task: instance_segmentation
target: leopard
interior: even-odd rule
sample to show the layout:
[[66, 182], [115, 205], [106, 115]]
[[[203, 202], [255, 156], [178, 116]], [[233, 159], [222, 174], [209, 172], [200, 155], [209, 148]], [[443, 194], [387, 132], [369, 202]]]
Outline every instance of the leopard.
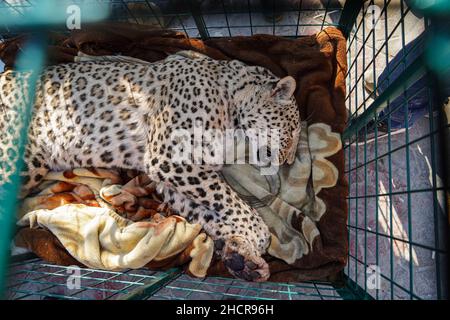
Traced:
[[[113, 61], [94, 59], [47, 66], [39, 73], [33, 94], [27, 93], [31, 71], [8, 70], [0, 74], [0, 186], [10, 181], [15, 164], [20, 159], [24, 164], [20, 172], [22, 183], [20, 198], [24, 197], [40, 183], [49, 171], [61, 171], [84, 167], [133, 169], [143, 172], [158, 183], [158, 190], [174, 211], [192, 223], [198, 223], [214, 241], [214, 250], [232, 276], [249, 281], [266, 281], [270, 276], [269, 266], [262, 256], [267, 252], [271, 238], [270, 230], [259, 214], [228, 185], [221, 174], [222, 164], [201, 162], [175, 161], [173, 150], [178, 146], [196, 142], [173, 138], [173, 133], [180, 130], [190, 133], [200, 123], [203, 129], [221, 132], [231, 129], [242, 130], [276, 128], [280, 134], [277, 165], [293, 163], [300, 129], [300, 116], [294, 93], [297, 85], [292, 76], [278, 77], [264, 67], [247, 64], [239, 60], [217, 60], [196, 52], [182, 51], [155, 62]], [[18, 149], [21, 130], [26, 133], [27, 142], [22, 153]], [[31, 105], [30, 116], [26, 118], [27, 103]], [[214, 148], [207, 148], [207, 152], [214, 153]]]

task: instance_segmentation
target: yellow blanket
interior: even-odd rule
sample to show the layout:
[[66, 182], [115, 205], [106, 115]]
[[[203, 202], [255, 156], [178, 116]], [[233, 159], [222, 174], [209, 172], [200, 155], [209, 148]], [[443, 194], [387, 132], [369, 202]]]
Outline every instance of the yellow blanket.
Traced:
[[[190, 274], [199, 277], [205, 277], [213, 255], [213, 242], [201, 229], [200, 224], [190, 224], [183, 217], [172, 215], [165, 217], [157, 212], [167, 211], [164, 204], [155, 199], [154, 186], [148, 179], [142, 176], [137, 176], [124, 185], [111, 183], [121, 180], [118, 174], [110, 170], [76, 169], [70, 172], [58, 173], [50, 173], [40, 188], [42, 189], [37, 195], [26, 198], [20, 210], [21, 217], [17, 224], [22, 227], [41, 228], [48, 230], [58, 239], [71, 256], [84, 265], [93, 268], [112, 270], [122, 270], [130, 268], [140, 268], [152, 262], [173, 258], [187, 250], [191, 260], [187, 268]], [[130, 219], [122, 217], [128, 215]]]

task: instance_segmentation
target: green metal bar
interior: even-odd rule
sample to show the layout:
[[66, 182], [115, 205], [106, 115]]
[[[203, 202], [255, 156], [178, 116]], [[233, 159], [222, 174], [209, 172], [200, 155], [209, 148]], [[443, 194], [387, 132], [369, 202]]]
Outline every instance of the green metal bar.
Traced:
[[[381, 49], [378, 49], [373, 57], [371, 64], [375, 65], [375, 63], [373, 63], [378, 57], [382, 52], [386, 44], [384, 44], [379, 48]], [[415, 48], [421, 44], [418, 41], [415, 45], [411, 46], [408, 50], [404, 50], [404, 53], [405, 57], [409, 55]], [[363, 78], [365, 74], [368, 70], [370, 66], [370, 64], [369, 64], [366, 69], [365, 68], [359, 77], [356, 81], [357, 82], [358, 82]], [[376, 85], [376, 80], [375, 71], [374, 73], [374, 82], [373, 91], [375, 96], [376, 94], [376, 90], [379, 85]], [[392, 72], [399, 66], [400, 62], [397, 62], [397, 64], [393, 65]], [[357, 87], [353, 87], [348, 93], [348, 97], [356, 88]], [[388, 79], [384, 79], [381, 83], [388, 81]], [[395, 29], [391, 34], [390, 36], [394, 35]], [[375, 52], [375, 44], [373, 44], [373, 49]], [[376, 32], [372, 34], [375, 36]], [[368, 99], [372, 97], [370, 96], [369, 95]], [[349, 70], [351, 69], [350, 67]]]
[[299, 3], [298, 8], [297, 23], [295, 37], [298, 37], [299, 34], [300, 20], [302, 10], [302, 6], [303, 0], [300, 0]]
[[[386, 1], [388, 2], [384, 1], [384, 4], [382, 10], [381, 8], [380, 16], [384, 13], [385, 15], [389, 5], [391, 2], [391, 0]], [[355, 33], [359, 33], [358, 32], [362, 25], [363, 19], [361, 19], [361, 20], [357, 26], [356, 29]], [[367, 12], [368, 6], [366, 9], [362, 11], [363, 17], [367, 14]], [[353, 37], [350, 42], [349, 45], [350, 46], [355, 39], [355, 37]], [[373, 34], [375, 29], [373, 29], [369, 31], [369, 37], [372, 32], [373, 32]], [[364, 39], [364, 41], [363, 45], [365, 45], [367, 40], [368, 39]], [[361, 0], [365, 3], [368, 1], [366, 0]], [[386, 37], [385, 42], [387, 39]], [[357, 1], [359, 0], [355, 0]]]
[[[413, 254], [411, 242], [412, 242], [412, 234], [413, 230], [412, 227], [411, 204], [411, 183], [410, 156], [410, 147], [405, 148], [406, 174], [407, 194], [406, 192], [408, 209], [407, 213], [408, 219], [408, 238], [409, 242], [408, 246], [409, 252], [409, 283], [410, 299], [413, 299], [412, 295], [414, 290], [413, 269]], [[405, 134], [405, 144], [409, 144], [409, 102], [405, 91], [403, 95], [404, 101], [404, 112]], [[405, 27], [403, 22], [401, 25], [401, 34], [402, 50], [404, 51], [406, 45], [405, 40]], [[404, 11], [404, 4], [402, 0], [400, 3], [400, 11], [402, 18], [407, 14]], [[402, 58], [402, 62], [404, 67], [406, 66], [406, 58], [405, 53]]]
[[124, 0], [120, 0], [122, 4], [122, 5], [128, 13], [128, 14], [132, 19], [133, 17], [134, 22], [137, 24], [139, 24], [139, 22], [135, 16], [134, 16], [133, 12], [129, 9], [128, 5]]
[[225, 0], [221, 0], [222, 8], [225, 18], [227, 28], [229, 36], [230, 38], [231, 36], [231, 31], [229, 22], [228, 15], [224, 1]]
[[[378, 159], [380, 159], [384, 157], [389, 155], [389, 153], [394, 153], [397, 151], [407, 147], [420, 141], [433, 136], [434, 135], [438, 134], [438, 133], [446, 128], [450, 127], [449, 123], [446, 126], [432, 131], [432, 132], [428, 133], [425, 135], [409, 141], [408, 145], [402, 145], [397, 147], [393, 149], [389, 152], [386, 152], [380, 155], [379, 155]], [[354, 171], [362, 167], [363, 167], [364, 164], [356, 166], [349, 171], [344, 172], [346, 173], [350, 173], [348, 172]], [[375, 161], [375, 159], [372, 159], [367, 162], [368, 164]], [[380, 194], [383, 195], [387, 195], [390, 193], [386, 193], [384, 194]], [[391, 112], [387, 115], [389, 116], [393, 113]]]
[[181, 275], [182, 271], [180, 268], [171, 268], [163, 273], [163, 274], [152, 280], [148, 283], [143, 286], [132, 291], [125, 295], [120, 297], [120, 299], [127, 300], [141, 300], [149, 298], [153, 295], [163, 287]]
[[[438, 253], [445, 254], [447, 253], [445, 249], [437, 247], [434, 247], [411, 241], [400, 238], [394, 236], [392, 237], [388, 234], [370, 230], [367, 230], [367, 233], [370, 233], [376, 235], [380, 237], [388, 238], [393, 240], [409, 244], [413, 246], [428, 250], [433, 252], [433, 251]], [[355, 229], [355, 230], [366, 231], [363, 228], [351, 225], [348, 225], [348, 228]]]
[[320, 30], [322, 31], [324, 27], [326, 19], [327, 14], [328, 14], [330, 2], [330, 0], [327, 0], [327, 2], [325, 8], [324, 16], [322, 21], [321, 28]]
[[[189, 292], [188, 293], [185, 297], [187, 299], [195, 292], [199, 292], [203, 290], [199, 289], [199, 288], [205, 284], [203, 281], [198, 281], [195, 286], [194, 288], [187, 288], [185, 289]], [[176, 288], [182, 290], [185, 288]], [[172, 287], [175, 288], [177, 287]]]
[[347, 0], [343, 8], [339, 22], [339, 28], [342, 32], [345, 37], [348, 38], [353, 27], [356, 21], [358, 15], [364, 4], [364, 0]]
[[317, 294], [321, 300], [325, 300], [324, 299], [317, 286], [315, 283], [313, 283], [314, 287], [315, 291], [316, 289]]
[[[351, 172], [351, 149], [349, 146], [348, 151], [348, 172], [347, 177], [348, 175], [349, 196], [351, 193], [353, 184], [352, 182], [351, 175], [350, 170]], [[348, 201], [347, 206], [348, 207], [347, 212], [348, 217], [347, 218], [347, 224], [351, 226], [351, 207], [349, 199]], [[347, 242], [348, 240], [349, 253], [351, 249], [351, 233], [349, 229], [348, 232], [348, 237]], [[347, 258], [347, 274], [350, 275], [350, 258]], [[349, 88], [351, 85], [351, 72], [348, 72], [348, 82]], [[348, 51], [348, 59], [350, 62], [351, 56], [351, 51]], [[353, 100], [349, 99], [349, 105], [348, 107], [351, 111], [351, 105], [352, 101]]]
[[[364, 128], [364, 152], [363, 150], [364, 158], [364, 267], [367, 266], [367, 207], [368, 182], [367, 171], [367, 125]], [[364, 274], [364, 291], [367, 291], [367, 268], [365, 267]], [[364, 45], [363, 48], [363, 57], [364, 57], [362, 65], [362, 69], [365, 70], [366, 66], [365, 67], [366, 61], [365, 57], [366, 55], [366, 50]], [[366, 111], [366, 101], [367, 101], [365, 97], [366, 91], [362, 90], [363, 107]], [[362, 31], [364, 40], [366, 36], [365, 33], [366, 28], [365, 25], [365, 21], [363, 18], [363, 26]]]
[[165, 27], [165, 26], [162, 22], [161, 24], [160, 18], [156, 12], [155, 11], [152, 4], [154, 3], [151, 3], [147, 0], [145, 0], [145, 2], [147, 6], [150, 10], [152, 14], [157, 21], [160, 26], [160, 27], [164, 29]]
[[[251, 35], [253, 35], [253, 31], [252, 16], [252, 12], [251, 7], [250, 0], [247, 0], [247, 5], [249, 18], [250, 30]], [[263, 12], [264, 10], [266, 8], [263, 8]]]
[[[379, 225], [378, 221], [379, 217], [379, 207], [377, 204], [375, 207], [375, 230], [376, 244], [375, 242], [376, 254], [375, 263], [378, 267], [380, 265], [379, 262], [380, 261], [379, 256]], [[379, 195], [379, 185], [378, 180], [379, 182], [378, 169], [378, 126], [375, 126], [375, 150], [374, 150], [376, 162], [375, 160], [375, 168], [377, 168], [375, 171], [375, 181], [377, 182], [375, 188], [375, 193]], [[378, 301], [379, 297], [379, 290], [377, 290], [376, 293], [376, 298]], [[374, 123], [377, 123], [377, 114], [375, 117], [376, 122]], [[378, 196], [376, 199], [378, 204]]]
[[[26, 279], [26, 278], [19, 280], [21, 283], [14, 285], [8, 286], [8, 289], [13, 291], [14, 292], [18, 292], [24, 294], [16, 299], [22, 299], [30, 296], [36, 293], [37, 292], [14, 289], [13, 288], [24, 283], [39, 283], [41, 279], [43, 279], [49, 276], [63, 276], [65, 275], [61, 273], [66, 269], [62, 269], [57, 272], [51, 272], [39, 271], [37, 270], [42, 269], [46, 266], [42, 266], [38, 265], [36, 269], [36, 265], [33, 265], [33, 270], [27, 270], [26, 273], [28, 274], [39, 275], [39, 277], [36, 277], [32, 279]], [[22, 272], [19, 272], [15, 274], [19, 274]], [[11, 276], [11, 274], [8, 275]]]
[[[438, 202], [437, 191], [434, 187], [433, 194], [433, 207], [435, 242], [435, 246], [440, 246], [440, 236], [439, 223]], [[434, 137], [430, 137], [431, 157], [431, 165], [433, 172], [431, 173], [433, 186], [436, 187], [437, 183], [436, 178], [437, 173], [435, 168], [437, 168], [436, 162], [435, 149]], [[440, 278], [441, 274], [440, 261], [440, 256], [439, 252], [436, 252], [436, 282], [437, 296], [439, 300], [441, 297], [441, 283]], [[433, 116], [433, 100], [434, 100], [431, 96], [431, 88], [428, 91], [428, 100], [429, 130], [432, 131], [434, 127]]]

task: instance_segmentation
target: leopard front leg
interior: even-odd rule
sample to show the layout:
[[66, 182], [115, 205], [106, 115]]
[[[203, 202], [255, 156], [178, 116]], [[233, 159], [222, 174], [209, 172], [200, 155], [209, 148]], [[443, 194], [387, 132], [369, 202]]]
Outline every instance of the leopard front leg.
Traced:
[[[210, 231], [210, 233], [216, 235], [213, 236], [216, 252], [221, 254], [225, 242], [220, 238], [221, 232], [220, 230], [226, 225], [230, 224], [222, 221], [218, 223], [213, 219], [209, 219], [207, 217], [216, 215], [216, 212], [210, 210], [203, 205], [198, 204], [178, 191], [168, 183], [163, 182], [159, 184], [157, 189], [160, 194], [162, 194], [164, 203], [170, 204], [171, 211], [187, 219], [191, 223], [196, 223], [204, 225], [204, 228]], [[226, 215], [225, 220], [228, 219]]]
[[[216, 172], [207, 167], [190, 165], [181, 165], [172, 163], [166, 160], [152, 158], [151, 162], [155, 165], [149, 168], [149, 175], [158, 181], [164, 181], [165, 187], [174, 191], [166, 191], [169, 195], [168, 202], [190, 220], [201, 224], [204, 229], [213, 239], [217, 245], [223, 260], [230, 273], [239, 278], [251, 281], [266, 281], [270, 275], [268, 265], [261, 256], [268, 248], [270, 240], [270, 234], [267, 226], [257, 212], [244, 202]], [[176, 197], [176, 192], [190, 200], [180, 205], [180, 197]]]

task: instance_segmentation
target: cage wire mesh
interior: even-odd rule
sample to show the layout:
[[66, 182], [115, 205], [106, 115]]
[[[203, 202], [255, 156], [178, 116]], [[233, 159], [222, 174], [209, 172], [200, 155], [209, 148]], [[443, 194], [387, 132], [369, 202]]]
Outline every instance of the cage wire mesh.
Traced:
[[[327, 299], [342, 300], [344, 295], [352, 295], [351, 291], [344, 288], [337, 289], [328, 282], [307, 282], [294, 284], [284, 283], [250, 283], [237, 279], [214, 277], [203, 279], [194, 279], [173, 270], [166, 272], [157, 272], [144, 269], [119, 272], [97, 270], [86, 268], [81, 269], [63, 266], [58, 266], [46, 263], [37, 258], [31, 258], [13, 263], [10, 269], [10, 281], [7, 287], [7, 299], [64, 299], [73, 300], [96, 299], [166, 299], [175, 300], [198, 299], [230, 300], [245, 299], [272, 300], [276, 299], [293, 300], [322, 300]], [[79, 284], [75, 289], [71, 289], [70, 284], [75, 286], [77, 280]]]
[[[348, 61], [346, 105], [349, 113], [349, 124], [343, 136], [346, 165], [345, 173], [349, 182], [348, 213], [349, 248], [348, 263], [341, 282], [270, 283], [254, 284], [234, 279], [212, 278], [197, 280], [181, 274], [179, 270], [156, 272], [145, 270], [130, 270], [122, 273], [81, 268], [81, 273], [73, 275], [70, 267], [55, 266], [31, 257], [15, 259], [8, 271], [7, 298], [12, 299], [260, 299], [440, 299], [447, 298], [448, 277], [447, 270], [448, 209], [446, 202], [446, 173], [441, 148], [443, 144], [441, 132], [449, 129], [448, 122], [443, 121], [442, 104], [437, 95], [435, 81], [426, 71], [423, 61], [425, 38], [433, 24], [427, 17], [409, 5], [415, 1], [373, 0], [369, 1], [305, 0], [278, 1], [266, 0], [229, 1], [149, 1], [88, 0], [71, 2], [92, 5], [106, 4], [110, 11], [109, 19], [180, 31], [194, 38], [224, 37], [265, 33], [288, 37], [296, 37], [313, 34], [328, 26], [338, 26], [348, 37], [347, 55]], [[18, 17], [39, 6], [38, 0], [2, 0], [0, 9]], [[23, 30], [14, 25], [2, 23], [0, 34], [5, 38], [18, 34]], [[79, 290], [69, 290], [67, 284], [69, 278], [82, 284]]]
[[[446, 141], [441, 141], [440, 132], [444, 129], [440, 117], [441, 106], [436, 99], [435, 87], [430, 77], [422, 73], [395, 99], [385, 99], [386, 107], [379, 113], [373, 113], [374, 119], [365, 123], [359, 130], [347, 130], [348, 139], [344, 147], [346, 155], [346, 174], [349, 182], [348, 219], [350, 251], [346, 274], [373, 296], [380, 299], [396, 299], [444, 298], [447, 280], [446, 265], [448, 215], [445, 201], [444, 170], [440, 148]], [[393, 83], [408, 81], [405, 75], [417, 70], [416, 66], [424, 49], [424, 37], [430, 26], [430, 21], [411, 10], [405, 2], [383, 1], [375, 28], [371, 26], [371, 20], [367, 19], [370, 7], [376, 4], [371, 0], [360, 13], [348, 42], [347, 106], [352, 120], [359, 121], [361, 115], [371, 113], [375, 102], [381, 103], [382, 95]], [[368, 266], [379, 271], [381, 276], [381, 290], [367, 288]]]

